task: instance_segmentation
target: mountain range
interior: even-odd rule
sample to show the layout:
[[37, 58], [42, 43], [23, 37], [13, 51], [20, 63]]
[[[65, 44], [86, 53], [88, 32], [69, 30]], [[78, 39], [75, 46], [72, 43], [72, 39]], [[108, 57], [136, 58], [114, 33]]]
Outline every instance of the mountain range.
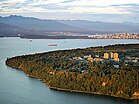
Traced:
[[139, 32], [139, 23], [126, 22], [120, 23], [112, 23], [96, 21], [78, 20], [55, 20], [45, 19], [41, 19], [30, 17], [26, 17], [14, 15], [10, 15], [12, 16], [4, 17], [0, 16], [0, 36], [3, 35], [15, 35], [19, 34], [30, 35], [48, 35], [47, 32], [73, 32], [86, 33], [91, 35], [92, 34], [97, 34], [95, 33], [102, 34], [119, 32]]

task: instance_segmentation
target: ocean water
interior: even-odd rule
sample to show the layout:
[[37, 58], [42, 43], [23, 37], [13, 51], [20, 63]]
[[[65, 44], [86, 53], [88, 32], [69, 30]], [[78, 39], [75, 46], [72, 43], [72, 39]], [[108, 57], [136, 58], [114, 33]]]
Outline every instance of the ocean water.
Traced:
[[[33, 39], [31, 43], [29, 39], [11, 38], [0, 38], [0, 104], [105, 104], [139, 104], [139, 100], [127, 100], [105, 96], [99, 95], [95, 95], [80, 93], [73, 93], [64, 91], [60, 91], [52, 90], [46, 87], [46, 85], [40, 81], [39, 80], [27, 77], [22, 71], [11, 68], [6, 66], [5, 63], [6, 58], [8, 58], [19, 55], [27, 54], [31, 54], [35, 53], [44, 52], [55, 50], [71, 49], [76, 48], [82, 48], [94, 46], [117, 44], [138, 43], [139, 43], [139, 40], [130, 40], [132, 39], [126, 40], [119, 40], [113, 39], [115, 40], [97, 39], [98, 40], [92, 39], [61, 39], [57, 40], [47, 39]], [[48, 44], [57, 44], [57, 46], [48, 46]]]

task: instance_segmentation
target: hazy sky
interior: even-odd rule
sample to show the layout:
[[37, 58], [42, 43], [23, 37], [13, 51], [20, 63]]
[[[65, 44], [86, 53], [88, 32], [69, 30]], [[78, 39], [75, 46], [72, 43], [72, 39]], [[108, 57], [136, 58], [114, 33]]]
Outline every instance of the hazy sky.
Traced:
[[95, 21], [117, 22], [125, 22], [123, 21], [132, 22], [138, 22], [139, 24], [139, 0], [0, 0], [0, 14], [1, 16], [16, 15], [20, 15], [33, 17], [49, 19], [79, 19]]

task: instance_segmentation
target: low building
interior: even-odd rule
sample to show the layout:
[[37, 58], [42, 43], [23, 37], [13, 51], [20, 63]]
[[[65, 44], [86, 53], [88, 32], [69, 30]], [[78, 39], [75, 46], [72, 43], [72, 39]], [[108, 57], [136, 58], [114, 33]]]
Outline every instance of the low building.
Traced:
[[92, 59], [91, 55], [88, 55], [83, 57], [89, 61], [93, 62], [93, 57]]
[[124, 62], [129, 63], [127, 62], [132, 62], [132, 60], [130, 59], [125, 59]]
[[114, 68], [119, 68], [119, 65], [114, 65]]
[[93, 58], [91, 57], [92, 58], [88, 58], [88, 62], [89, 61], [93, 62]]
[[132, 62], [136, 63], [137, 61], [138, 63], [138, 59], [133, 59]]
[[95, 57], [101, 57], [99, 55], [95, 55]]
[[104, 60], [101, 58], [94, 58], [93, 61], [99, 62], [97, 61], [101, 62]]
[[92, 58], [91, 55], [86, 55], [88, 56], [84, 56], [84, 58], [88, 58], [86, 59], [91, 58]]
[[104, 82], [102, 84], [103, 87], [107, 85], [106, 84], [108, 83]]
[[80, 57], [75, 57], [72, 59], [78, 60], [82, 60], [82, 58]]

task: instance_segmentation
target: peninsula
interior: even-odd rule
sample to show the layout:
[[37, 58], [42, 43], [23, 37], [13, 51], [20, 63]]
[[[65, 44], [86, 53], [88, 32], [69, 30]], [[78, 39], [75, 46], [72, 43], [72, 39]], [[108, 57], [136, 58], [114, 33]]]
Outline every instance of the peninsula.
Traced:
[[13, 57], [6, 60], [6, 65], [17, 69], [23, 70], [27, 76], [33, 77], [39, 79], [46, 84], [49, 88], [58, 90], [62, 90], [74, 92], [80, 92], [94, 94], [108, 95], [109, 96], [118, 97], [126, 99], [139, 99], [139, 44], [115, 44], [117, 45], [100, 46], [96, 47], [92, 47], [81, 49], [62, 50], [46, 52], [44, 53], [39, 53], [26, 55], [18, 56]]

